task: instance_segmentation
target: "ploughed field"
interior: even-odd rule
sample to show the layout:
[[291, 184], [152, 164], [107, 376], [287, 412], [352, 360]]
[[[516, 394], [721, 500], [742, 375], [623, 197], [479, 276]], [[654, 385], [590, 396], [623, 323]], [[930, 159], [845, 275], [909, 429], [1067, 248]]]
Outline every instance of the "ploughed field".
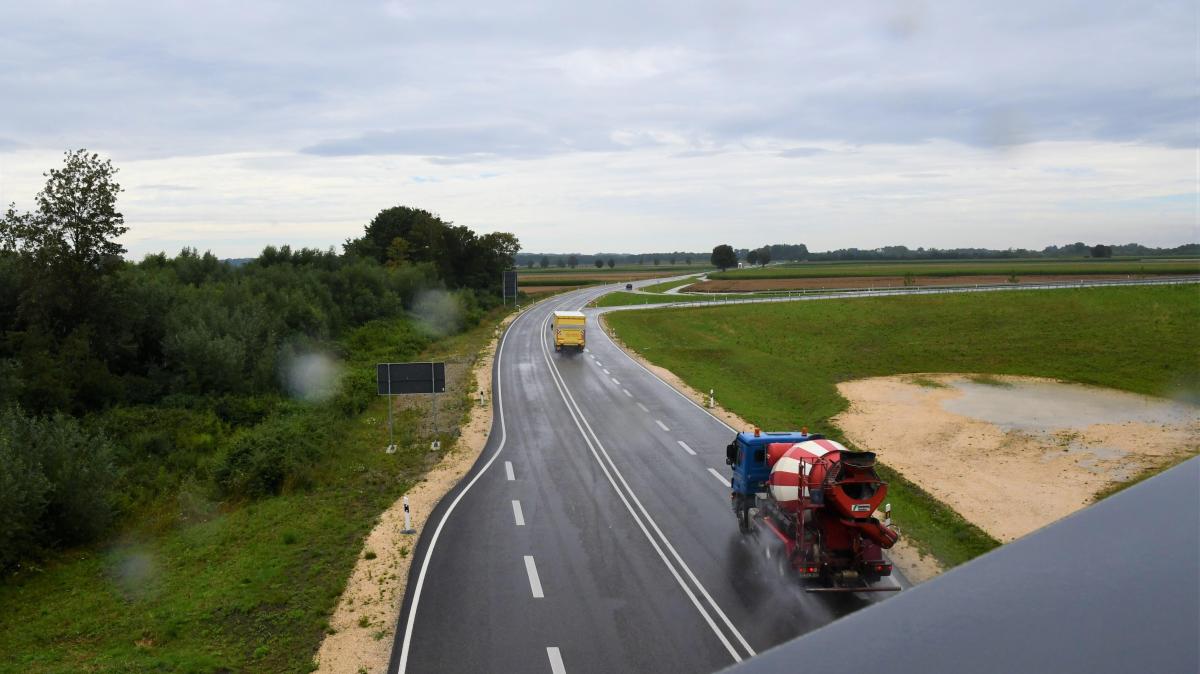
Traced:
[[1200, 274], [1200, 259], [1099, 259], [1058, 261], [1028, 260], [913, 262], [832, 263], [827, 262], [797, 263], [725, 271], [708, 274], [711, 280], [872, 277], [901, 277], [1002, 276], [1005, 280], [1014, 275], [1018, 277], [1029, 275], [1058, 275], [1073, 276], [1124, 275], [1147, 276]]
[[1128, 280], [1139, 276], [1132, 274], [1097, 274], [1093, 275], [1067, 274], [1034, 274], [1017, 276], [1005, 275], [912, 276], [841, 276], [798, 278], [746, 278], [711, 280], [693, 284], [685, 288], [685, 292], [729, 293], [800, 290], [917, 287], [1010, 284], [1018, 285], [1034, 283], [1113, 280]]
[[[912, 373], [967, 373], [1043, 377], [1174, 399], [1198, 399], [1200, 389], [1200, 291], [1191, 285], [1063, 289], [1054, 291], [859, 298], [806, 302], [667, 309], [607, 314], [606, 319], [623, 341], [649, 360], [672, 371], [697, 390], [713, 389], [720, 405], [763, 428], [784, 430], [802, 426], [854, 444], [833, 419], [849, 407], [838, 388], [839, 382]], [[896, 518], [908, 538], [949, 566], [994, 547], [997, 541], [902, 476], [889, 469]], [[940, 449], [933, 444], [925, 450], [935, 456]]]

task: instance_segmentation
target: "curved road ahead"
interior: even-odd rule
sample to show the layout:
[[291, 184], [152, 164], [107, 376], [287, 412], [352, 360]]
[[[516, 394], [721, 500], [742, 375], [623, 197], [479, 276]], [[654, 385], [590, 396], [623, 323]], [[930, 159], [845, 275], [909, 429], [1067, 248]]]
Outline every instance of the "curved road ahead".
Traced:
[[729, 503], [724, 450], [734, 432], [630, 359], [606, 336], [589, 313], [587, 354], [556, 354], [550, 341], [549, 319], [553, 310], [578, 309], [612, 287], [574, 291], [537, 304], [512, 322], [497, 352], [493, 429], [483, 453], [468, 476], [433, 511], [417, 545], [388, 672], [541, 672], [716, 671], [889, 595], [808, 595], [780, 575], [765, 538], [739, 535]]

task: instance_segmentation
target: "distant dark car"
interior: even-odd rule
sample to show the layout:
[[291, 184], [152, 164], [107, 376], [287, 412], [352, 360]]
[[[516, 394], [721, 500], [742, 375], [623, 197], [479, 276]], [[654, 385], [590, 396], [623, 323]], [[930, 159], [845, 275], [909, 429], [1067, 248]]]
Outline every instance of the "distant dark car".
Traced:
[[628, 283], [625, 285], [625, 289], [627, 290], [631, 290], [634, 288], [633, 287], [632, 283]]

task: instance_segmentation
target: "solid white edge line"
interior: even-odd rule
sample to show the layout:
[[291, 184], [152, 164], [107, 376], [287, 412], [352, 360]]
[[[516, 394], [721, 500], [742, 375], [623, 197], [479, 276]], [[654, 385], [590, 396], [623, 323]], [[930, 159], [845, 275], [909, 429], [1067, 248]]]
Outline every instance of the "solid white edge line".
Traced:
[[696, 456], [696, 452], [688, 445], [682, 440], [678, 440], [677, 442], [680, 446], [682, 448], [692, 456]]
[[515, 481], [515, 476], [512, 463], [509, 460], [504, 462], [505, 467], [506, 479], [509, 481]]
[[670, 430], [661, 420], [655, 419], [655, 423], [665, 432], [669, 432]]
[[[756, 653], [703, 586], [663, 533], [617, 468], [575, 401], [550, 356], [544, 337], [541, 342], [544, 360], [547, 364], [554, 382], [576, 426], [616, 493], [671, 574], [700, 614], [725, 647], [736, 663], [743, 659], [682, 577], [680, 573], [667, 557], [659, 543], [647, 528], [647, 521], [672, 556], [734, 636], [752, 657]], [[644, 523], [628, 500], [633, 500], [645, 518]], [[613, 474], [620, 480], [628, 495], [618, 487]], [[604, 454], [607, 464], [600, 457], [600, 453]]]
[[535, 561], [533, 556], [525, 555], [524, 562], [531, 589], [532, 594], [534, 598], [545, 598], [536, 567]]
[[716, 470], [710, 467], [706, 470], [719, 480], [723, 486], [728, 487], [730, 486], [729, 480]]
[[520, 500], [512, 500], [512, 506], [514, 514], [515, 526], [524, 526], [525, 522], [521, 505]]
[[547, 654], [550, 664], [552, 674], [566, 674], [565, 665], [564, 665], [560, 651], [558, 647], [547, 647]]
[[[516, 318], [504, 332], [498, 347], [495, 366], [496, 378], [496, 389], [494, 397], [499, 410], [501, 437], [500, 443], [495, 453], [449, 505], [435, 529], [421, 565], [413, 591], [413, 600], [409, 609], [397, 672], [403, 674], [406, 670], [415, 619], [424, 582], [436, 543], [450, 515], [473, 485], [484, 475], [499, 456], [506, 443], [506, 429], [503, 404], [503, 390], [501, 374], [502, 359], [508, 336], [518, 322], [533, 312], [532, 306]], [[545, 339], [539, 335], [539, 340], [545, 353]]]

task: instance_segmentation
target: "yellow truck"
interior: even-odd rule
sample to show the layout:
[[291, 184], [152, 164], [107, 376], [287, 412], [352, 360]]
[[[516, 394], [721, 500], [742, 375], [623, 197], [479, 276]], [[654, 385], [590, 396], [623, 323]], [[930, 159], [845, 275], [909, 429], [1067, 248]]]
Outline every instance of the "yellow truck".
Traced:
[[554, 338], [555, 350], [574, 349], [582, 353], [585, 346], [585, 315], [578, 311], [555, 311], [553, 315], [552, 328]]

